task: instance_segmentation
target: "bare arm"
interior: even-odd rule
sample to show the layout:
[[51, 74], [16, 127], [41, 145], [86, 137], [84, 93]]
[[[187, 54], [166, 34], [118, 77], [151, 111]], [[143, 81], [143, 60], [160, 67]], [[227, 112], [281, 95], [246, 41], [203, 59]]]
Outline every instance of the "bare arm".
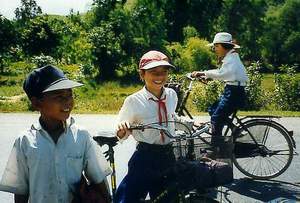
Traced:
[[29, 195], [25, 195], [15, 194], [14, 197], [15, 203], [28, 203]]

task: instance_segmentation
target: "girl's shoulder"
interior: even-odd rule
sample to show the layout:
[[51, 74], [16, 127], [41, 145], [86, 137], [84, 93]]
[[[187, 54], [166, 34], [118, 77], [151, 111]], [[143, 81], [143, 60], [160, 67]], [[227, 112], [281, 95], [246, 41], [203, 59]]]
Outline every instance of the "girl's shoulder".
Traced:
[[176, 91], [174, 89], [167, 87], [165, 87], [165, 91], [166, 95], [172, 96], [176, 96], [174, 95], [178, 96], [177, 95]]

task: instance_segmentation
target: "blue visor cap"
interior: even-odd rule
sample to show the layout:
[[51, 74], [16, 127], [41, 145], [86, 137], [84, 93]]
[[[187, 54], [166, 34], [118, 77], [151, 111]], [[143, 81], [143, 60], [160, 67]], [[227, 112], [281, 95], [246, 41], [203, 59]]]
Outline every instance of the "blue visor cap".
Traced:
[[23, 88], [29, 98], [34, 97], [41, 97], [43, 93], [56, 90], [64, 89], [68, 89], [81, 86], [84, 84], [82, 84], [68, 79], [61, 70], [54, 66], [50, 65], [46, 65], [46, 66], [33, 70], [27, 77], [25, 81], [24, 80]]

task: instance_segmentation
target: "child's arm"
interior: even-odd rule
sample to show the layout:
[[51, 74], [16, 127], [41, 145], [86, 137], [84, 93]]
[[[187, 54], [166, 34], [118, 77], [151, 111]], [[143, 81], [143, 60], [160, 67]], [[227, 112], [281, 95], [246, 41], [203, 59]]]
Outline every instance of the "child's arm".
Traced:
[[117, 121], [117, 125], [115, 129], [115, 134], [116, 132], [117, 137], [121, 142], [126, 139], [127, 139], [130, 134], [132, 134], [132, 131], [128, 129], [130, 126], [129, 122], [131, 121], [134, 116], [133, 112], [135, 112], [135, 109], [133, 109], [134, 103], [134, 101], [129, 97], [127, 97], [124, 101], [124, 102], [119, 112]]
[[29, 190], [29, 183], [28, 185], [29, 179], [29, 168], [27, 164], [25, 155], [23, 151], [23, 146], [25, 142], [23, 141], [22, 137], [19, 137], [15, 142], [10, 154], [9, 158], [7, 162], [6, 167], [3, 173], [2, 178], [0, 182], [0, 190], [3, 191], [12, 193], [16, 194], [15, 197], [15, 202], [19, 202], [17, 200], [21, 202], [22, 199], [26, 200], [26, 198], [21, 198], [23, 197], [27, 197], [28, 202], [28, 198]]
[[15, 203], [28, 203], [29, 195], [24, 195], [16, 194], [15, 193], [14, 198]]

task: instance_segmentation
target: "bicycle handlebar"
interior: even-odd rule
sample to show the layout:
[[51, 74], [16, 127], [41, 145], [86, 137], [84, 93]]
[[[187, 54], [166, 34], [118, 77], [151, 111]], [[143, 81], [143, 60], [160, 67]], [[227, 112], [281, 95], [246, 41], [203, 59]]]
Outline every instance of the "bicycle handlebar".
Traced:
[[[206, 123], [200, 126], [199, 126], [195, 129], [191, 129], [185, 124], [181, 122], [175, 121], [166, 121], [168, 122], [164, 122], [161, 124], [157, 122], [148, 124], [144, 124], [132, 125], [129, 128], [129, 130], [139, 130], [143, 131], [147, 129], [152, 129], [160, 131], [163, 131], [166, 136], [172, 139], [186, 139], [186, 140], [190, 139], [194, 139], [194, 138], [199, 136], [203, 133], [208, 131], [210, 127], [209, 123]], [[100, 136], [94, 136], [93, 138], [100, 146], [107, 145], [111, 147], [113, 147], [117, 145], [118, 139], [116, 136], [104, 136], [98, 135]], [[176, 127], [175, 126], [176, 130], [175, 133], [170, 132], [166, 124], [168, 123], [169, 124], [173, 123]]]
[[181, 122], [175, 121], [170, 121], [162, 123], [174, 123], [176, 127], [176, 133], [174, 134], [172, 134], [168, 128], [167, 129], [166, 125], [162, 125], [158, 123], [142, 124], [130, 126], [129, 130], [138, 130], [153, 129], [157, 130], [162, 131], [166, 134], [165, 135], [172, 139], [192, 139], [196, 137], [197, 137], [203, 133], [208, 131], [210, 127], [209, 123], [206, 123], [200, 126], [199, 126], [195, 129], [191, 129], [185, 124]]
[[201, 76], [199, 77], [192, 77], [192, 73], [187, 73], [186, 76], [186, 78], [190, 80], [191, 81], [197, 80], [198, 81], [204, 84], [207, 84], [206, 78]]

